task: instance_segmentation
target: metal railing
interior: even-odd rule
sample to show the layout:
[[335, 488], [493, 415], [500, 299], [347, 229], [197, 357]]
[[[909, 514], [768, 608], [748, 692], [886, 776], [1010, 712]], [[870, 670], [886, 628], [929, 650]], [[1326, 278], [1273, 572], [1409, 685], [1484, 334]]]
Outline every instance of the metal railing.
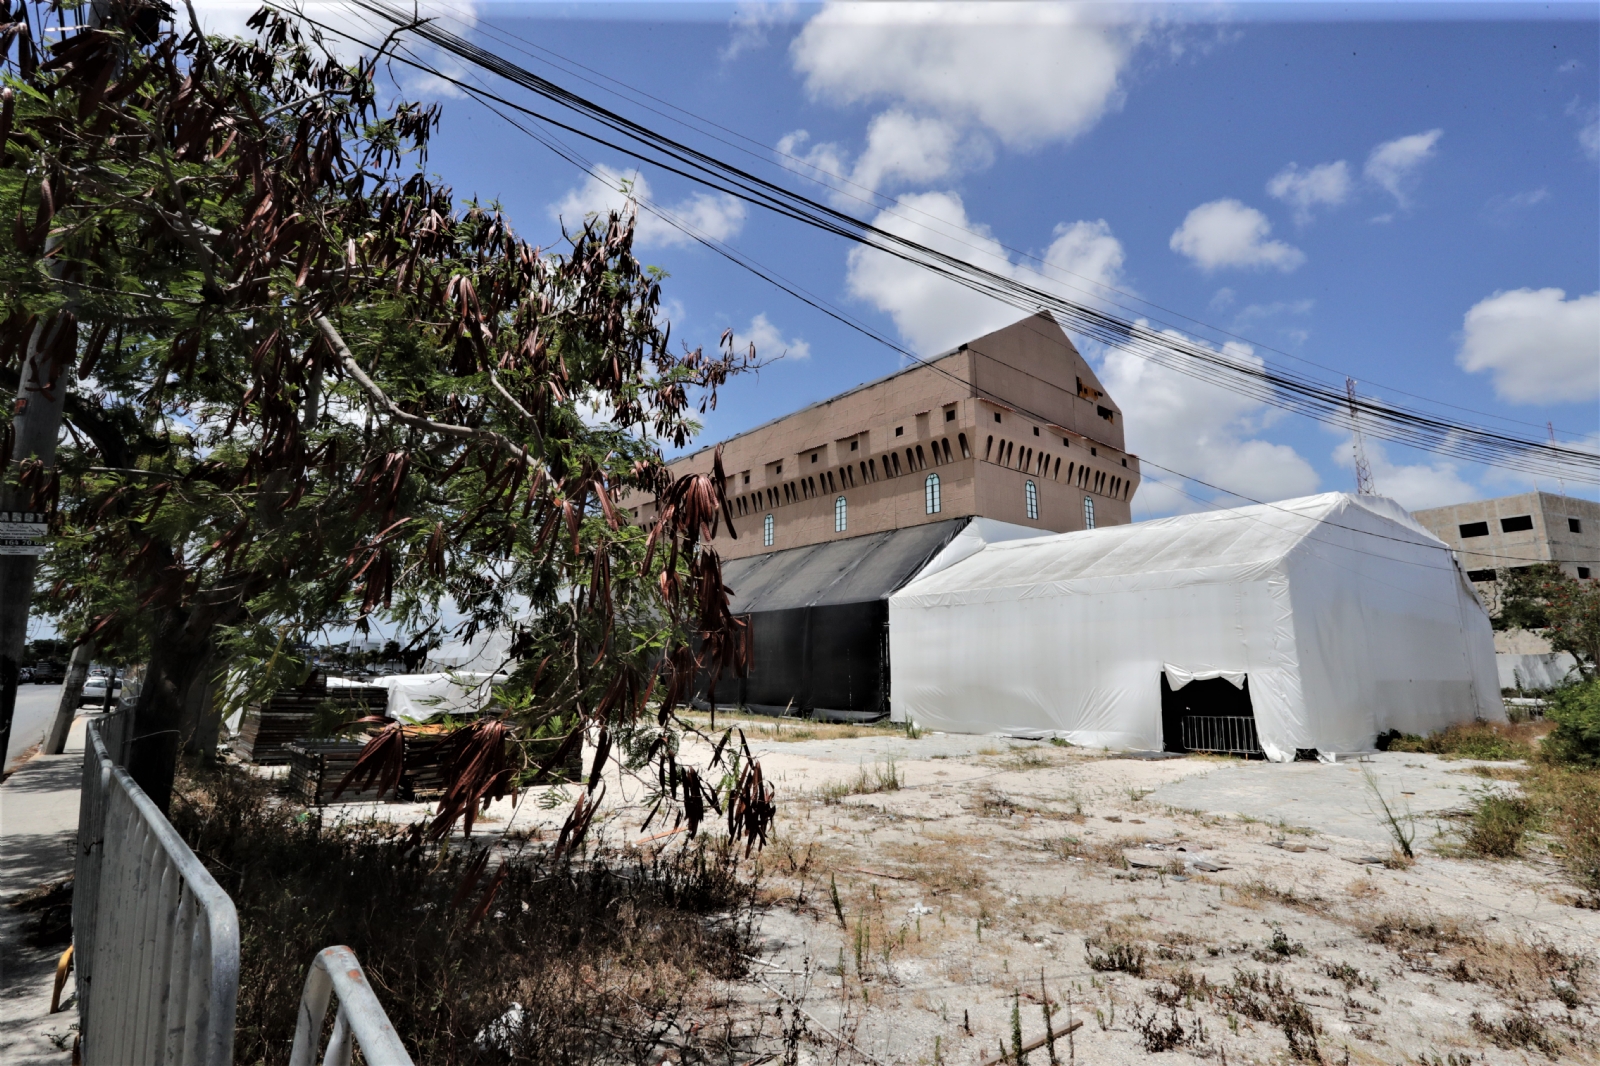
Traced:
[[1182, 742], [1185, 749], [1192, 752], [1245, 755], [1263, 755], [1257, 734], [1254, 718], [1246, 716], [1207, 716], [1187, 715], [1181, 719]]
[[316, 1047], [322, 1031], [331, 994], [338, 993], [338, 1011], [323, 1059], [322, 1066], [350, 1066], [353, 1046], [360, 1045], [365, 1062], [373, 1066], [414, 1066], [367, 980], [355, 955], [348, 947], [336, 946], [323, 949], [314, 959], [304, 987], [289, 1066], [315, 1066]]
[[101, 729], [120, 736], [122, 721], [96, 722], [87, 726], [74, 890], [73, 919], [82, 1059], [86, 1066], [226, 1066], [231, 1065], [239, 969], [239, 932], [235, 906], [161, 812], [114, 760]]

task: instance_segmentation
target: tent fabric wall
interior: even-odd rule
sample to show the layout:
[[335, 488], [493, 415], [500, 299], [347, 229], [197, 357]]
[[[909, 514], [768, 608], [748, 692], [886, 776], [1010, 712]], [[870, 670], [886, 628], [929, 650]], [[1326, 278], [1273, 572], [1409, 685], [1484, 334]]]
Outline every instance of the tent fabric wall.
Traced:
[[1420, 733], [1473, 717], [1502, 718], [1488, 617], [1445, 546], [1388, 500], [1334, 494], [988, 546], [947, 568], [907, 584], [889, 600], [893, 716], [944, 731], [1063, 737], [1077, 744], [1124, 749], [1162, 748], [1160, 677], [1246, 676], [1261, 744], [1270, 759], [1291, 759], [1303, 748], [1329, 753], [1369, 750], [1376, 732], [1391, 728]]

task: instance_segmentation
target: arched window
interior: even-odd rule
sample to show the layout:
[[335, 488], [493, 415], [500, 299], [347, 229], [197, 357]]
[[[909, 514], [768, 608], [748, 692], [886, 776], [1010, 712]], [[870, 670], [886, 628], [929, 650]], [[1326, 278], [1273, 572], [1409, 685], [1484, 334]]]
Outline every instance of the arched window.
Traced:
[[774, 541], [774, 517], [770, 513], [765, 516], [763, 523], [763, 545], [769, 547], [773, 545]]
[[1086, 529], [1095, 529], [1094, 501], [1091, 496], [1084, 496], [1084, 517]]
[[835, 532], [844, 532], [847, 528], [847, 504], [846, 497], [842, 495], [837, 497], [835, 505]]
[[926, 467], [927, 463], [923, 448], [920, 444], [915, 448], [918, 469], [922, 469]]
[[894, 476], [900, 476], [901, 470], [899, 456], [897, 452], [893, 452], [889, 454], [888, 458], [893, 460]]
[[1025, 484], [1026, 515], [1031, 520], [1038, 520], [1038, 497], [1036, 485], [1033, 480], [1028, 480]]
[[994, 437], [991, 434], [987, 439], [985, 458], [986, 462], [990, 457], [994, 441]]
[[967, 439], [963, 432], [958, 435], [958, 441], [963, 459], [971, 458], [971, 454]]
[[926, 513], [930, 514], [939, 513], [942, 508], [940, 481], [939, 474], [929, 474], [925, 482], [925, 499]]

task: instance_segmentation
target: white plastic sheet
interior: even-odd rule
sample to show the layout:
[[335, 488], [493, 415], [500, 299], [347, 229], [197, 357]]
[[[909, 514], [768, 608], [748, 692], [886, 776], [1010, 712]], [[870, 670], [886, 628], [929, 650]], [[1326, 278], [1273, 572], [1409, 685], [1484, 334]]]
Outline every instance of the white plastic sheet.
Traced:
[[1241, 691], [1245, 686], [1247, 675], [1244, 671], [1205, 667], [1187, 668], [1168, 663], [1162, 667], [1172, 691], [1178, 691], [1193, 681], [1222, 678]]
[[943, 731], [1062, 737], [1078, 744], [1119, 749], [1162, 749], [1160, 677], [1175, 666], [1178, 676], [1247, 678], [1258, 735], [1269, 759], [1291, 760], [1299, 748], [1326, 754], [1370, 750], [1376, 734], [1390, 728], [1422, 734], [1477, 717], [1503, 720], [1489, 618], [1447, 548], [1391, 500], [1332, 493], [1295, 500], [987, 546], [938, 572], [926, 573], [890, 598], [891, 716]]
[[391, 718], [420, 722], [442, 715], [461, 715], [478, 713], [487, 704], [492, 688], [506, 680], [507, 675], [462, 671], [380, 676], [367, 681], [352, 682], [339, 678], [328, 678], [329, 688], [358, 685], [380, 686], [389, 689], [386, 714]]

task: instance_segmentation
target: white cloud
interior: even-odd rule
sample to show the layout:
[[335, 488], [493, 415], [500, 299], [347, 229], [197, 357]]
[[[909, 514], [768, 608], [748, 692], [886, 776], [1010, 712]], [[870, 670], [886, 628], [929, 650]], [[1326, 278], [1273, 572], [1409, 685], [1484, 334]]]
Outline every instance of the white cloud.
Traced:
[[1487, 221], [1500, 226], [1509, 226], [1527, 209], [1547, 201], [1550, 197], [1548, 189], [1544, 187], [1509, 195], [1497, 195], [1490, 198], [1485, 205], [1483, 213]]
[[[1014, 263], [987, 227], [968, 219], [961, 197], [948, 191], [900, 196], [895, 209], [882, 212], [873, 220], [876, 226], [1034, 286], [1072, 294], [1077, 299], [1091, 298], [1101, 287], [1119, 284], [1123, 260], [1123, 248], [1103, 220], [1057, 225], [1041, 266]], [[901, 336], [920, 354], [933, 354], [1019, 319], [1027, 312], [976, 292], [914, 264], [860, 246], [849, 253], [847, 283], [852, 294], [891, 315]]]
[[798, 337], [785, 340], [776, 326], [769, 321], [765, 313], [755, 315], [745, 331], [736, 331], [733, 340], [733, 351], [743, 354], [753, 343], [758, 358], [763, 361], [770, 361], [779, 357], [797, 360], [808, 360], [811, 354], [808, 342]]
[[1141, 24], [1115, 19], [1105, 8], [1066, 3], [923, 3], [830, 3], [807, 24], [791, 45], [791, 56], [812, 95], [842, 103], [889, 101], [956, 122], [980, 124], [1014, 147], [1075, 138], [1122, 104], [1121, 74], [1142, 34]]
[[1348, 164], [1343, 159], [1335, 162], [1320, 164], [1302, 171], [1296, 163], [1291, 163], [1269, 181], [1266, 188], [1270, 195], [1293, 206], [1297, 223], [1304, 225], [1311, 220], [1313, 208], [1320, 205], [1336, 206], [1345, 202], [1351, 190], [1352, 181]]
[[[625, 173], [599, 164], [595, 173], [549, 208], [550, 218], [564, 221], [569, 228], [577, 228], [588, 215], [625, 210], [628, 198], [627, 187], [638, 199], [651, 201], [685, 225], [712, 239], [725, 241], [739, 231], [745, 218], [745, 206], [734, 197], [724, 194], [699, 193], [677, 204], [661, 206], [652, 196], [648, 181], [636, 170]], [[668, 247], [693, 243], [693, 238], [641, 205], [638, 216], [636, 241], [640, 247]]]
[[1592, 402], [1600, 393], [1600, 292], [1567, 299], [1564, 290], [1556, 288], [1526, 289], [1498, 292], [1474, 305], [1464, 317], [1461, 345], [1456, 363], [1469, 373], [1492, 372], [1495, 392], [1502, 399], [1515, 403]]
[[1272, 267], [1284, 272], [1294, 271], [1306, 260], [1303, 252], [1281, 241], [1269, 240], [1271, 225], [1262, 213], [1233, 199], [1223, 199], [1203, 204], [1192, 210], [1170, 239], [1170, 248], [1189, 258], [1202, 269], [1208, 272], [1227, 267], [1257, 268]]
[[730, 22], [732, 33], [729, 43], [723, 51], [721, 56], [724, 61], [731, 61], [744, 52], [759, 50], [767, 45], [771, 27], [791, 21], [797, 9], [796, 3], [786, 1], [781, 3], [756, 2], [739, 4]]
[[1405, 136], [1381, 144], [1372, 149], [1364, 168], [1365, 176], [1390, 193], [1401, 207], [1409, 206], [1409, 195], [1418, 180], [1420, 167], [1435, 154], [1436, 145], [1444, 131], [1437, 129]]
[[1581, 149], [1591, 160], [1600, 160], [1600, 104], [1583, 105], [1578, 98], [1574, 98], [1568, 105], [1566, 112], [1569, 116], [1578, 118], [1582, 124], [1577, 134], [1577, 138]]
[[[1482, 491], [1459, 476], [1457, 463], [1441, 460], [1412, 464], [1398, 464], [1390, 460], [1383, 443], [1369, 438], [1363, 439], [1363, 447], [1372, 473], [1375, 493], [1394, 500], [1409, 511], [1413, 511], [1475, 500], [1483, 495]], [[1350, 482], [1342, 489], [1355, 492], [1353, 439], [1347, 433], [1343, 442], [1332, 451], [1332, 460], [1341, 468], [1351, 472]]]
[[[1235, 389], [1184, 375], [1119, 349], [1106, 352], [1100, 371], [1101, 380], [1124, 412], [1129, 449], [1159, 465], [1253, 499], [1271, 502], [1310, 494], [1318, 489], [1319, 477], [1311, 465], [1290, 446], [1273, 443], [1256, 436], [1279, 412]], [[1138, 517], [1202, 509], [1206, 504], [1187, 497], [1164, 470], [1149, 469], [1133, 502]], [[1264, 364], [1248, 345], [1231, 342], [1220, 350], [1232, 359], [1258, 367]], [[1239, 500], [1192, 484], [1183, 488], [1187, 493], [1208, 497], [1217, 505], [1236, 505]]]
[[984, 143], [962, 143], [961, 131], [945, 120], [916, 116], [896, 107], [874, 117], [868, 127], [866, 147], [852, 167], [847, 150], [830, 141], [806, 147], [810, 135], [803, 129], [784, 136], [776, 146], [785, 165], [834, 188], [833, 201], [842, 206], [858, 203], [864, 195], [887, 185], [905, 183], [925, 184], [947, 177], [956, 171], [958, 155], [969, 165], [975, 162], [986, 163], [990, 153]]

